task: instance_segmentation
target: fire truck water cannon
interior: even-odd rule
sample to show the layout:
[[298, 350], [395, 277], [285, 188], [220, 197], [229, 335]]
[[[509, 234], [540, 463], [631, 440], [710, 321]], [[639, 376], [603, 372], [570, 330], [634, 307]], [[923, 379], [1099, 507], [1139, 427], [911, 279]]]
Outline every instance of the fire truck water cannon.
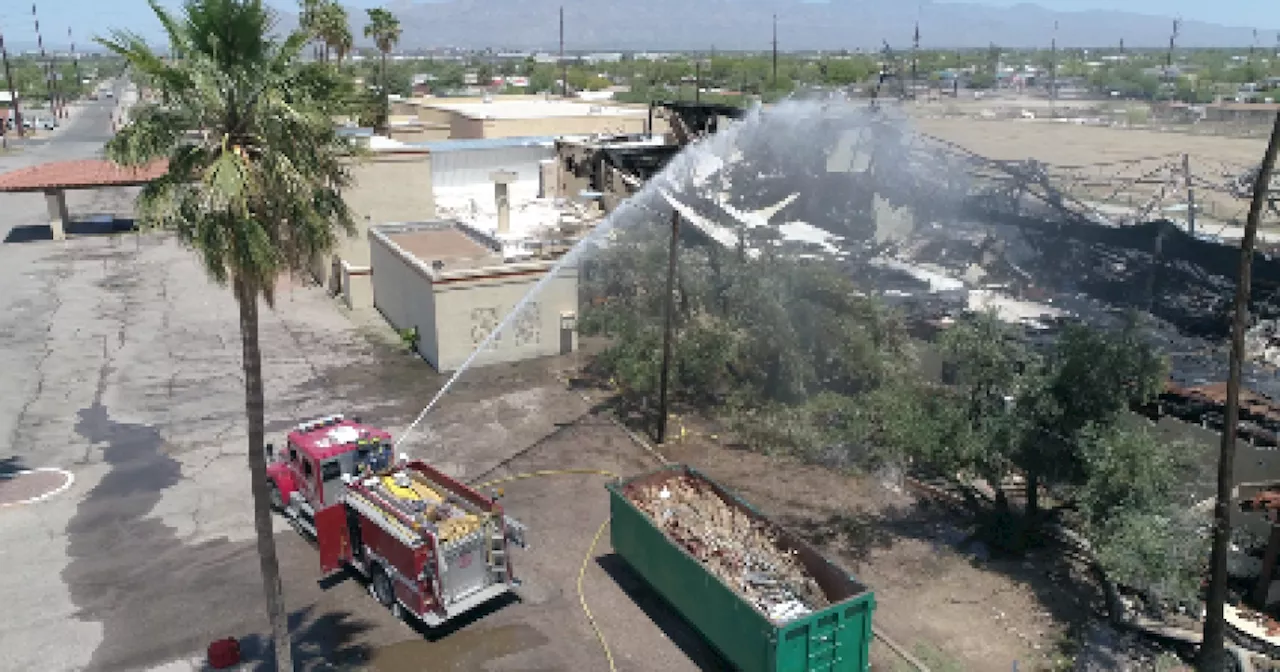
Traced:
[[328, 575], [347, 566], [368, 580], [370, 593], [399, 616], [410, 614], [432, 627], [519, 587], [507, 554], [510, 544], [525, 548], [525, 526], [506, 515], [495, 497], [489, 497], [422, 462], [394, 455], [390, 433], [341, 415], [332, 415], [301, 423], [290, 431], [282, 454], [268, 446], [268, 471], [272, 505], [318, 542], [321, 570]]

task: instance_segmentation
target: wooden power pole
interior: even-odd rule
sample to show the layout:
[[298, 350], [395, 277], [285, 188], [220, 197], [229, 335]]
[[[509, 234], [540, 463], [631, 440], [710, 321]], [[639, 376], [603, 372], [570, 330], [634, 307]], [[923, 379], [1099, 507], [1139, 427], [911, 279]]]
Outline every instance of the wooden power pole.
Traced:
[[67, 34], [70, 45], [70, 53], [73, 64], [74, 72], [76, 80], [71, 90], [74, 96], [78, 99], [83, 83], [78, 61], [78, 57], [76, 53], [75, 44], [71, 27], [68, 27]]
[[0, 58], [3, 62], [4, 71], [13, 110], [13, 121], [14, 127], [19, 137], [23, 137], [26, 133], [20, 111], [20, 103], [18, 99], [16, 86], [4, 41], [2, 32], [0, 32]]
[[674, 209], [672, 213], [667, 277], [666, 284], [663, 347], [659, 386], [658, 425], [655, 439], [658, 444], [664, 443], [666, 437], [668, 414], [668, 391], [669, 371], [672, 353], [672, 345], [674, 326], [675, 293], [680, 221], [680, 213]]
[[778, 50], [777, 27], [777, 17], [775, 13], [772, 18], [773, 20], [772, 58], [772, 75], [773, 85], [776, 90], [778, 82]]
[[44, 46], [37, 13], [37, 6], [33, 2], [32, 9], [32, 13], [37, 39], [37, 44], [39, 49], [40, 57], [44, 67], [50, 105], [50, 112], [55, 119], [59, 116], [56, 89], [54, 79], [55, 70], [54, 69], [53, 59], [47, 58]]
[[567, 62], [565, 59], [564, 46], [565, 42], [564, 23], [564, 9], [562, 5], [559, 10], [559, 56], [562, 68], [562, 98], [568, 98], [567, 83]]
[[1277, 113], [1269, 141], [1253, 187], [1253, 193], [1241, 244], [1238, 279], [1235, 295], [1231, 346], [1223, 429], [1221, 437], [1210, 566], [1210, 576], [1202, 643], [1196, 662], [1196, 668], [1202, 672], [1214, 672], [1228, 668], [1225, 664], [1229, 655], [1225, 650], [1226, 627], [1224, 609], [1228, 588], [1227, 563], [1231, 537], [1230, 516], [1234, 486], [1234, 461], [1239, 419], [1240, 386], [1245, 346], [1245, 333], [1249, 323], [1249, 309], [1251, 274], [1257, 231], [1271, 186], [1271, 178], [1280, 144], [1280, 113]]

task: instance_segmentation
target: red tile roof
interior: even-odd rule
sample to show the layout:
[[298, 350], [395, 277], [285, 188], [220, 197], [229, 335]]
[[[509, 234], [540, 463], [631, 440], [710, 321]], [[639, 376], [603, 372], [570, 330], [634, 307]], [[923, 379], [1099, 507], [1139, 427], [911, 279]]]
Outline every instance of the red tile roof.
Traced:
[[162, 160], [140, 168], [129, 168], [104, 160], [88, 159], [83, 160], [47, 163], [11, 171], [0, 175], [0, 192], [29, 192], [53, 189], [79, 189], [118, 186], [135, 186], [144, 184], [165, 174], [168, 162]]

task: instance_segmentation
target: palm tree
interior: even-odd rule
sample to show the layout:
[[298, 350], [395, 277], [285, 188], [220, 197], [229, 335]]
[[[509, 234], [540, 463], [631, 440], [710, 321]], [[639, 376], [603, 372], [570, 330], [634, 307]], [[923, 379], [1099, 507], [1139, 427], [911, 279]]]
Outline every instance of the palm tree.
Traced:
[[373, 42], [378, 48], [382, 61], [378, 77], [383, 89], [387, 89], [387, 57], [400, 41], [400, 20], [393, 14], [384, 9], [376, 8], [368, 10], [369, 16], [369, 23], [364, 26], [364, 36], [373, 38]]
[[[299, 29], [304, 31], [308, 34], [309, 40], [319, 38], [317, 27], [318, 27], [318, 14], [325, 0], [301, 0], [300, 5], [301, 11], [299, 21]], [[313, 52], [313, 56], [320, 61], [320, 45], [317, 43]]]
[[351, 235], [355, 228], [340, 191], [351, 180], [346, 161], [353, 149], [335, 134], [328, 94], [330, 82], [317, 82], [315, 72], [328, 73], [329, 68], [301, 66], [299, 57], [309, 38], [304, 30], [280, 40], [268, 37], [275, 18], [260, 0], [187, 0], [179, 15], [170, 14], [155, 0], [148, 0], [171, 41], [173, 58], [166, 60], [133, 31], [116, 31], [98, 42], [127, 61], [134, 72], [162, 94], [163, 104], [143, 104], [134, 113], [134, 120], [106, 145], [107, 156], [118, 163], [135, 166], [166, 159], [169, 173], [145, 186], [137, 200], [138, 218], [143, 227], [168, 231], [197, 255], [210, 278], [220, 286], [230, 284], [239, 307], [248, 430], [248, 462], [261, 571], [279, 671], [292, 670], [290, 641], [273, 534], [264, 449], [264, 400], [259, 332], [259, 299], [272, 308], [276, 281], [285, 272], [300, 272], [315, 255], [332, 247], [339, 229]]
[[397, 44], [401, 36], [402, 32], [399, 20], [389, 11], [379, 8], [367, 9], [369, 21], [364, 28], [364, 36], [373, 39], [380, 53], [379, 102], [379, 126], [384, 128], [388, 116], [386, 108], [388, 104], [387, 97], [389, 90], [387, 78], [387, 56]]
[[318, 8], [316, 16], [316, 31], [325, 46], [326, 61], [330, 50], [336, 53], [339, 66], [343, 58], [353, 45], [353, 39], [349, 26], [349, 19], [345, 9], [339, 4], [330, 0], [321, 0], [322, 4]]

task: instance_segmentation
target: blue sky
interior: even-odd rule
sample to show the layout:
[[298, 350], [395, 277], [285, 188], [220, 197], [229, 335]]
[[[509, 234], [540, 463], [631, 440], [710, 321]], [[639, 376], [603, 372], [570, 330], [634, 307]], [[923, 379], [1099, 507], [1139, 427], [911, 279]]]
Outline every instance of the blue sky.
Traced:
[[[155, 34], [160, 30], [144, 0], [39, 0], [40, 21], [47, 48], [64, 50], [68, 47], [67, 30], [71, 28], [79, 50], [89, 46], [92, 35], [104, 32], [113, 27], [126, 26], [147, 34]], [[1180, 15], [1185, 18], [1237, 26], [1256, 27], [1263, 30], [1280, 29], [1280, 0], [1216, 0], [1210, 3], [1199, 0], [1126, 0], [1122, 3], [1105, 0], [1041, 0], [1037, 4], [1060, 11], [1121, 8], [1128, 11], [1161, 15]], [[34, 44], [35, 32], [27, 0], [3, 0], [0, 4], [0, 26], [8, 43], [17, 46]], [[343, 0], [347, 6], [369, 7], [387, 4], [376, 0]], [[984, 4], [1008, 6], [1018, 4], [1018, 0], [979, 0]], [[293, 8], [297, 3], [289, 0], [267, 0], [280, 7]], [[180, 4], [180, 0], [162, 0], [164, 5], [173, 6]], [[859, 0], [835, 0], [853, 2]]]

